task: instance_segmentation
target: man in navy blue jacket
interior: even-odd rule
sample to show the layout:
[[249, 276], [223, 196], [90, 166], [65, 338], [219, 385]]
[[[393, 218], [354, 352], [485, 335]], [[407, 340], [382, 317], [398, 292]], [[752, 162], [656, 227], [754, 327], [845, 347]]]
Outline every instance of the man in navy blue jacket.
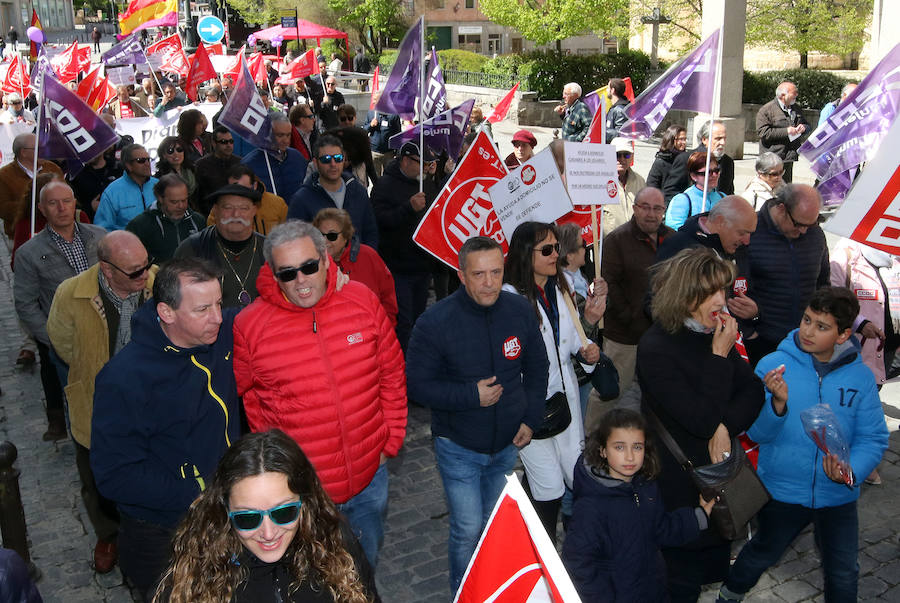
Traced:
[[175, 259], [163, 265], [156, 277], [151, 298], [133, 316], [131, 342], [112, 358], [96, 377], [92, 422], [90, 462], [100, 494], [116, 503], [120, 513], [118, 544], [120, 566], [147, 601], [168, 562], [173, 532], [194, 499], [205, 487], [225, 451], [240, 435], [237, 393], [232, 363], [234, 312], [223, 315], [221, 308], [221, 290], [216, 269], [202, 259]]
[[407, 382], [409, 397], [432, 408], [432, 432], [437, 460], [445, 490], [450, 515], [449, 556], [451, 591], [456, 592], [484, 526], [505, 484], [505, 475], [513, 470], [519, 448], [526, 446], [542, 422], [548, 379], [548, 359], [533, 307], [521, 296], [501, 291], [504, 263], [500, 245], [485, 236], [468, 239], [459, 252], [459, 277], [462, 285], [455, 293], [434, 305], [419, 318], [411, 336], [407, 358]]

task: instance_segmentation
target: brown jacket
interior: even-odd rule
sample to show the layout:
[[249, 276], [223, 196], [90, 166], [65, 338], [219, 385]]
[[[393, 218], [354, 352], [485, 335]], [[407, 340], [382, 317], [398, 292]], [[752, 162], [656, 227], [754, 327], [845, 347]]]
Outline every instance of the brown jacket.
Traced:
[[[0, 168], [0, 217], [4, 222], [4, 231], [9, 238], [13, 238], [15, 226], [14, 222], [23, 196], [30, 187], [31, 179], [21, 167], [15, 159], [12, 162]], [[62, 170], [53, 162], [46, 160], [38, 160], [38, 173], [49, 172], [54, 172], [62, 179], [63, 175]]]
[[637, 227], [634, 216], [629, 221], [616, 229], [605, 237], [603, 244], [601, 275], [609, 285], [607, 307], [604, 317], [604, 336], [618, 343], [626, 345], [636, 345], [645, 331], [649, 328], [652, 322], [644, 310], [644, 300], [649, 285], [648, 268], [656, 262], [656, 251], [662, 241], [675, 232], [669, 227], [662, 224], [657, 233], [657, 246], [651, 245], [650, 238]]

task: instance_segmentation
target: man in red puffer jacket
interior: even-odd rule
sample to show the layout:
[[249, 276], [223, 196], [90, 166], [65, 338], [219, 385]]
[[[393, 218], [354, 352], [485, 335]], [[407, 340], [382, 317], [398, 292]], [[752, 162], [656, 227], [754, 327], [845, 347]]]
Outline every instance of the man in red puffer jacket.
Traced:
[[328, 255], [324, 238], [314, 226], [301, 221], [290, 221], [271, 229], [263, 249], [266, 261], [257, 279], [259, 297], [235, 318], [234, 371], [252, 432], [279, 428], [295, 439], [312, 463], [326, 491], [348, 519], [374, 569], [382, 541], [388, 491], [386, 458], [396, 456], [404, 440], [407, 416], [404, 359], [391, 322], [374, 293], [360, 282], [347, 282], [337, 291], [338, 270]]

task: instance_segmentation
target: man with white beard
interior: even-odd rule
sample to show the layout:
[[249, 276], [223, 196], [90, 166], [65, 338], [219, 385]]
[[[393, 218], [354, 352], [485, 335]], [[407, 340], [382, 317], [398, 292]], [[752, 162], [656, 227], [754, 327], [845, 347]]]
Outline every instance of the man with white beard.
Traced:
[[[710, 122], [705, 121], [697, 134], [698, 145], [695, 149], [679, 154], [673, 162], [672, 167], [663, 184], [663, 191], [666, 204], [677, 194], [682, 192], [692, 185], [687, 167], [687, 162], [692, 153], [699, 151], [705, 153], [710, 140]], [[725, 153], [725, 147], [727, 134], [725, 125], [722, 121], [716, 120], [713, 123], [711, 141], [711, 155], [717, 158], [720, 171], [717, 189], [727, 196], [734, 194], [734, 160]]]
[[210, 195], [207, 199], [217, 217], [216, 223], [189, 237], [176, 249], [175, 258], [197, 257], [209, 260], [221, 269], [222, 301], [223, 308], [248, 306], [257, 296], [256, 280], [264, 261], [263, 250], [264, 236], [253, 231], [254, 221], [261, 199], [258, 191], [236, 184], [228, 184]]

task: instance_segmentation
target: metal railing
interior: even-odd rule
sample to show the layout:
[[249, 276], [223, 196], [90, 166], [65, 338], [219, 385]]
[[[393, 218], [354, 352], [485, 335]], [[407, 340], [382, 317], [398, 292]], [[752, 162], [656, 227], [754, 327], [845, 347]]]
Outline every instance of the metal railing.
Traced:
[[[443, 73], [445, 83], [450, 84], [466, 85], [502, 89], [511, 89], [519, 79], [513, 76], [506, 74], [490, 74], [477, 72], [450, 70], [444, 70]], [[527, 81], [521, 80], [520, 90], [528, 90]]]

